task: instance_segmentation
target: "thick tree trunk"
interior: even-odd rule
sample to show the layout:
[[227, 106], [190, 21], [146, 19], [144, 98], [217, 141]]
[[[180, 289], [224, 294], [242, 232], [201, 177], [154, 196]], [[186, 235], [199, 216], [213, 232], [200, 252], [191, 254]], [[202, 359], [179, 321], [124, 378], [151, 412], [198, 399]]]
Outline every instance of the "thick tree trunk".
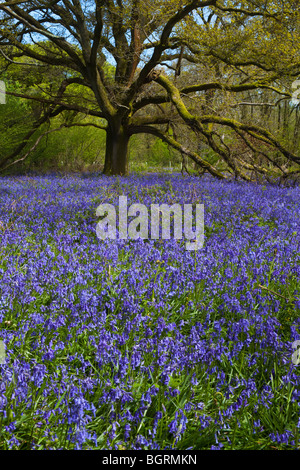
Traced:
[[128, 174], [128, 145], [130, 136], [126, 130], [123, 126], [110, 126], [107, 132], [106, 138], [106, 142], [105, 161], [103, 173], [107, 175], [124, 175]]

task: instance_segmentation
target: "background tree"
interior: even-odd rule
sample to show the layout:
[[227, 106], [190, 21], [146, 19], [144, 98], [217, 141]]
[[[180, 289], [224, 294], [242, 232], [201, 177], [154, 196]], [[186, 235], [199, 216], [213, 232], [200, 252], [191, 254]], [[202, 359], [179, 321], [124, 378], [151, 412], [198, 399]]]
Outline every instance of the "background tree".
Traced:
[[[13, 0], [1, 3], [0, 50], [4, 59], [11, 63], [22, 60], [45, 65], [54, 70], [60, 70], [63, 76], [44, 95], [24, 94], [24, 98], [44, 104], [43, 119], [50, 119], [69, 109], [98, 119], [98, 126], [106, 131], [106, 146], [104, 172], [108, 174], [126, 174], [128, 170], [128, 142], [134, 134], [146, 133], [154, 135], [193, 160], [202, 169], [222, 179], [228, 171], [249, 180], [249, 171], [266, 172], [266, 163], [284, 175], [289, 171], [297, 171], [300, 160], [297, 147], [292, 148], [263, 126], [250, 121], [243, 101], [245, 93], [270, 91], [278, 99], [284, 97], [290, 99], [292, 90], [287, 91], [287, 85], [298, 77], [300, 70], [299, 10], [295, 1], [229, 1], [225, 0], [185, 1], [179, 0], [142, 2], [138, 0], [36, 0], [23, 2]], [[203, 145], [210, 148], [217, 160], [200, 156], [198, 150]], [[181, 136], [184, 128], [194, 135], [188, 147], [182, 143]], [[191, 65], [195, 68], [188, 81], [183, 82], [184, 73]], [[236, 151], [241, 143], [247, 150], [245, 156]], [[70, 93], [74, 86], [82, 88], [82, 94]], [[16, 155], [5, 156], [6, 161], [15, 159]], [[9, 91], [10, 95], [19, 96], [23, 93]], [[287, 170], [286, 162], [292, 162], [293, 166]], [[217, 169], [221, 160], [225, 168]], [[109, 65], [110, 61], [114, 66], [114, 75]], [[250, 110], [259, 103], [251, 103]]]

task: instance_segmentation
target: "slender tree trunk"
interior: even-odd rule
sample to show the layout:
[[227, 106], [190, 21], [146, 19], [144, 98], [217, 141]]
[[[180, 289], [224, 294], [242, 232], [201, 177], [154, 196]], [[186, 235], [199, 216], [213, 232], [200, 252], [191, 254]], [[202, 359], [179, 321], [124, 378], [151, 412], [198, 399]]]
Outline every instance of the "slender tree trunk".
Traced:
[[293, 140], [293, 152], [296, 153], [298, 152], [299, 143], [300, 131], [299, 133], [300, 121], [300, 113], [298, 107], [296, 109], [295, 122]]
[[128, 174], [128, 154], [129, 134], [124, 126], [115, 124], [110, 126], [107, 131], [106, 137], [106, 141], [105, 162], [103, 173], [107, 175], [124, 175]]

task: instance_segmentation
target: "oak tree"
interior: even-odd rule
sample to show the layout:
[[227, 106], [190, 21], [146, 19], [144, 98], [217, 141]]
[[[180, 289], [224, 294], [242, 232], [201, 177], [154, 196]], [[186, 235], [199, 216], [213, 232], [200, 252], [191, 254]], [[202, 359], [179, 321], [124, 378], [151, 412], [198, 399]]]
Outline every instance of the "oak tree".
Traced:
[[[44, 113], [35, 124], [35, 128], [65, 110], [69, 110], [98, 118], [100, 127], [106, 130], [106, 147], [104, 173], [122, 175], [128, 173], [128, 144], [132, 135], [146, 133], [156, 136], [196, 163], [200, 169], [220, 178], [225, 178], [228, 171], [238, 177], [250, 179], [252, 170], [267, 174], [267, 166], [277, 168], [281, 175], [288, 176], [286, 162], [292, 162], [292, 172], [298, 171], [300, 157], [289, 149], [265, 127], [244, 120], [238, 110], [247, 105], [241, 97], [252, 89], [258, 93], [267, 90], [272, 94], [275, 106], [279, 99], [291, 100], [293, 89], [287, 90], [286, 83], [292, 84], [300, 75], [300, 58], [299, 9], [295, 0], [201, 0], [146, 0], [7, 0], [0, 4], [0, 52], [7, 65], [22, 62], [25, 71], [29, 65], [60, 70], [61, 81], [45, 94], [8, 93], [43, 103]], [[198, 152], [198, 141], [209, 147], [224, 165], [222, 170]], [[231, 149], [234, 139], [247, 147], [247, 158], [240, 157]], [[181, 137], [185, 132], [194, 134], [190, 146], [183, 145]], [[73, 86], [82, 87], [82, 94], [71, 95]], [[280, 162], [273, 158], [274, 149], [282, 155]], [[5, 157], [5, 164], [16, 157], [16, 153]], [[187, 75], [186, 71], [192, 66], [195, 73]]]

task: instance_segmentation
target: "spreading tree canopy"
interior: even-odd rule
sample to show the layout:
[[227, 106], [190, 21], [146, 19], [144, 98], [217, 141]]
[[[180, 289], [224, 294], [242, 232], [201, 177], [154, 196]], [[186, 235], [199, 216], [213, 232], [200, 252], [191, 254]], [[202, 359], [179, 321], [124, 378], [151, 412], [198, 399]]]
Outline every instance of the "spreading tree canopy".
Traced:
[[[154, 135], [194, 161], [202, 171], [207, 171], [219, 178], [224, 178], [228, 172], [249, 180], [252, 170], [267, 174], [269, 168], [277, 168], [282, 175], [298, 171], [300, 156], [293, 152], [270, 130], [250, 120], [249, 115], [238, 111], [250, 104], [244, 100], [246, 92], [254, 90], [258, 97], [267, 90], [274, 106], [282, 100], [290, 101], [293, 93], [292, 84], [300, 75], [300, 20], [297, 0], [193, 0], [8, 0], [0, 3], [0, 56], [8, 67], [18, 64], [25, 69], [36, 67], [39, 73], [53, 71], [53, 86], [42, 92], [24, 93], [9, 90], [9, 94], [42, 103], [43, 111], [32, 125], [32, 130], [13, 154], [0, 157], [0, 168], [14, 161], [32, 134], [46, 121], [68, 109], [98, 119], [98, 126], [106, 131], [106, 148], [104, 170], [105, 174], [124, 175], [128, 170], [128, 144], [132, 135], [147, 133]], [[203, 146], [209, 147], [218, 158], [213, 162], [203, 155]], [[242, 156], [233, 150], [236, 140], [248, 150]], [[76, 86], [77, 93], [72, 92]]]

